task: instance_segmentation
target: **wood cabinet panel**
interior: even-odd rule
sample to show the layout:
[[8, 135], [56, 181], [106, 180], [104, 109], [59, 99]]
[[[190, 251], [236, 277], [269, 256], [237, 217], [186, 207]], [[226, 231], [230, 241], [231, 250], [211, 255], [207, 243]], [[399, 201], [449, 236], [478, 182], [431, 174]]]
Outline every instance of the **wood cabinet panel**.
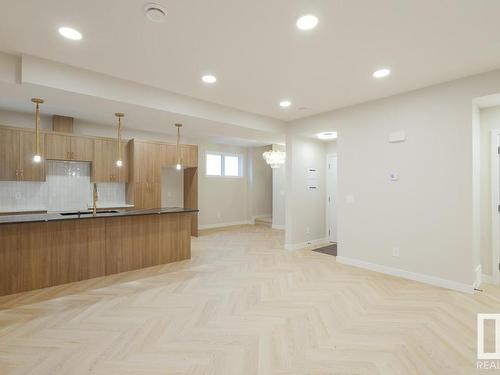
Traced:
[[46, 133], [45, 136], [45, 158], [49, 160], [69, 160], [71, 159], [70, 155], [71, 147], [70, 137], [68, 136], [56, 134]]
[[116, 162], [115, 158], [116, 152], [113, 146], [113, 141], [109, 140], [100, 139], [96, 139], [94, 143], [94, 159], [92, 167], [93, 178], [95, 182], [111, 182], [114, 171], [115, 163]]
[[19, 131], [0, 128], [0, 180], [5, 181], [13, 181], [18, 180], [19, 171]]
[[158, 144], [139, 141], [134, 141], [133, 151], [134, 159], [133, 163], [134, 171], [134, 182], [146, 182], [153, 183], [160, 182], [161, 176], [160, 145]]
[[[184, 188], [183, 192], [184, 204], [184, 208], [189, 208], [198, 209], [198, 168], [188, 168], [184, 170]], [[198, 236], [198, 214], [193, 214], [190, 219], [191, 221], [191, 232], [192, 236]]]
[[161, 166], [175, 166], [176, 164], [176, 145], [172, 144], [161, 144], [160, 146], [161, 162]]
[[0, 225], [0, 240], [2, 244], [0, 251], [0, 295], [9, 294], [63, 284], [105, 275], [105, 219], [95, 219], [91, 220], [78, 220], [4, 225]]
[[90, 138], [74, 136], [70, 136], [70, 160], [87, 161], [93, 161], [94, 157], [94, 139]]
[[96, 139], [94, 143], [94, 151], [93, 174], [95, 182], [128, 182], [129, 168], [128, 148], [126, 143], [122, 142], [121, 146], [123, 166], [118, 168], [116, 165], [118, 154], [117, 148], [118, 142], [115, 140]]
[[45, 163], [44, 140], [44, 134], [40, 134], [40, 150], [42, 157], [42, 161], [38, 163], [33, 162], [33, 158], [36, 152], [36, 136], [35, 132], [29, 131], [19, 131], [19, 154], [20, 162], [19, 160], [20, 179], [24, 181], [45, 181], [46, 179]]
[[137, 182], [130, 187], [133, 189], [133, 203], [135, 209], [143, 209], [156, 208], [161, 207], [161, 183]]
[[187, 145], [181, 145], [181, 162], [184, 167], [197, 167], [198, 165], [198, 150], [197, 146]]

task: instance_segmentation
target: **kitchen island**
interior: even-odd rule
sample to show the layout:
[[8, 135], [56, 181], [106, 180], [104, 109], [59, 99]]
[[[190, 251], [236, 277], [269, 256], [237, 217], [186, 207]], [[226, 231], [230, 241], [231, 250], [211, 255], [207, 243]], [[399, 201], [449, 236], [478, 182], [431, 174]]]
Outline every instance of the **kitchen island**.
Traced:
[[69, 283], [187, 259], [191, 257], [191, 218], [199, 210], [179, 208], [160, 208], [156, 209], [104, 212], [94, 216], [85, 212], [70, 214], [41, 214], [6, 216], [0, 216], [0, 295], [4, 295]]

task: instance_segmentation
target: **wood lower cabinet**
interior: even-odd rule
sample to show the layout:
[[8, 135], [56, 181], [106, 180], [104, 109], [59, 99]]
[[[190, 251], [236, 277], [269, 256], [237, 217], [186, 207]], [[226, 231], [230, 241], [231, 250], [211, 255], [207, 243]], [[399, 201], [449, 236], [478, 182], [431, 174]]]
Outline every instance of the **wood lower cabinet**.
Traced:
[[[35, 132], [31, 131], [23, 131], [0, 128], [0, 180], [5, 181], [45, 181], [45, 167], [44, 158], [39, 164], [32, 161], [36, 151], [36, 139]], [[43, 143], [44, 139], [43, 133], [40, 136], [40, 152], [44, 155]]]
[[5, 295], [78, 281], [190, 258], [190, 237], [191, 213], [178, 213], [156, 214], [149, 215], [93, 218], [32, 223], [0, 224], [0, 295]]

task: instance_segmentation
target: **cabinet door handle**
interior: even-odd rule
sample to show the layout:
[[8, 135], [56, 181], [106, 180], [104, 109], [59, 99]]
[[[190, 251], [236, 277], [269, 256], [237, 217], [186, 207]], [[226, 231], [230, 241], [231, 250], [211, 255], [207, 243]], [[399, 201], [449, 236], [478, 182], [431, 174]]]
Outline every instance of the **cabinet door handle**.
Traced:
[[20, 177], [19, 176], [19, 172], [17, 168], [15, 174], [16, 174], [16, 178]]

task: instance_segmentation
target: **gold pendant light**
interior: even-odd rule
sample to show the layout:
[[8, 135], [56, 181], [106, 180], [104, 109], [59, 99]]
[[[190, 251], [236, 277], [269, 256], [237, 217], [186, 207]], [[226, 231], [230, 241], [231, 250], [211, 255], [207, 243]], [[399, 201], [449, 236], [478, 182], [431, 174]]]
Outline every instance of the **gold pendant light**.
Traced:
[[176, 151], [176, 155], [177, 159], [176, 168], [177, 170], [181, 170], [182, 168], [181, 159], [180, 140], [180, 130], [182, 126], [182, 124], [176, 123], [175, 126], [177, 129], [177, 136]]
[[123, 164], [121, 152], [121, 133], [122, 125], [121, 120], [124, 116], [124, 113], [115, 113], [115, 115], [118, 119], [118, 125], [117, 144], [117, 155], [118, 155], [116, 163], [117, 167], [122, 167]]
[[44, 100], [43, 100], [39, 98], [32, 98], [31, 100], [36, 106], [35, 115], [35, 119], [36, 141], [36, 149], [35, 154], [33, 158], [33, 162], [37, 163], [41, 163], [42, 158], [40, 150], [40, 111], [39, 106], [44, 103]]

